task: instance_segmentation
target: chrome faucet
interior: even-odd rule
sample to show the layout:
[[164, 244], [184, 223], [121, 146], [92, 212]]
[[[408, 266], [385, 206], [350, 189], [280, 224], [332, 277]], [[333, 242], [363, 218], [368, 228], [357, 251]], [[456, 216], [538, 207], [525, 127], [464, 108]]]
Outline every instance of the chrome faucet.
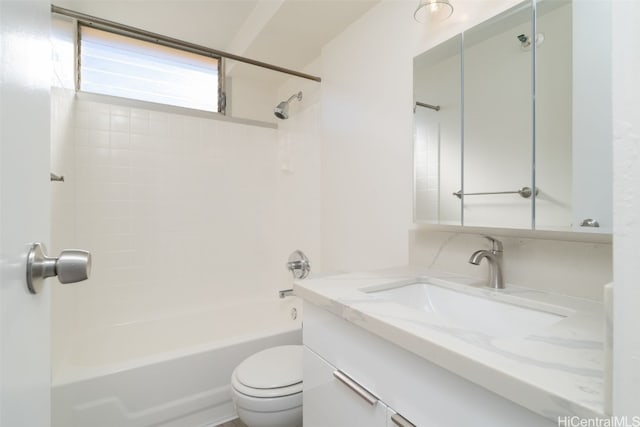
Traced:
[[503, 289], [504, 285], [502, 273], [502, 260], [503, 248], [502, 243], [498, 240], [489, 236], [483, 236], [492, 242], [492, 250], [478, 250], [473, 253], [469, 259], [469, 263], [475, 265], [479, 265], [482, 259], [486, 258], [489, 265], [489, 275], [488, 286], [495, 289]]

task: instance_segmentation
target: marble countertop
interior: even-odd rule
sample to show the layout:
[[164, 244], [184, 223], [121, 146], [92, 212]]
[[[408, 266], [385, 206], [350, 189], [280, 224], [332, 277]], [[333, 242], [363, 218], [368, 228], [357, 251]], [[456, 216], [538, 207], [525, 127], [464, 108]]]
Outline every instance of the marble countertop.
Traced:
[[[604, 353], [603, 346], [604, 324], [603, 305], [597, 302], [509, 285], [504, 290], [492, 290], [476, 279], [450, 274], [408, 267], [365, 273], [355, 273], [306, 279], [294, 282], [294, 291], [296, 295], [448, 370], [536, 413], [555, 420], [560, 416], [577, 416], [585, 418], [604, 417], [603, 369]], [[408, 283], [417, 278], [430, 278], [448, 283], [455, 289], [466, 291], [493, 300], [508, 298], [516, 299], [519, 305], [533, 308], [556, 307], [566, 316], [550, 326], [519, 336], [496, 336], [454, 325], [433, 313], [426, 312], [375, 296], [365, 291], [388, 288], [400, 283]]]

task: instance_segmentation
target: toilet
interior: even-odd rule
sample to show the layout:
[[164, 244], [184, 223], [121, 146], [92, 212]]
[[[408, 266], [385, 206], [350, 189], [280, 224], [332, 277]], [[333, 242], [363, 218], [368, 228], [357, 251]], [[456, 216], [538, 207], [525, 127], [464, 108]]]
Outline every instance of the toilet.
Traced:
[[249, 357], [237, 366], [233, 372], [231, 380], [232, 397], [236, 406], [239, 417], [248, 427], [302, 427], [302, 360], [303, 350], [301, 345], [286, 345], [271, 348], [261, 351]]

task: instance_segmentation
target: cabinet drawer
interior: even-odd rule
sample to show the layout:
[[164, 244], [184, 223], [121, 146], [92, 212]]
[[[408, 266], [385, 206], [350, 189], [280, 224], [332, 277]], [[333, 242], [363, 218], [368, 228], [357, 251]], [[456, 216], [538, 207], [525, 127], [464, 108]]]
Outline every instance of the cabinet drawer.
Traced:
[[342, 376], [336, 368], [305, 347], [303, 364], [304, 376], [303, 405], [304, 427], [354, 427], [358, 426], [375, 427], [385, 427], [387, 418], [387, 407], [373, 395], [367, 395], [368, 391], [358, 387], [362, 387], [351, 378]]

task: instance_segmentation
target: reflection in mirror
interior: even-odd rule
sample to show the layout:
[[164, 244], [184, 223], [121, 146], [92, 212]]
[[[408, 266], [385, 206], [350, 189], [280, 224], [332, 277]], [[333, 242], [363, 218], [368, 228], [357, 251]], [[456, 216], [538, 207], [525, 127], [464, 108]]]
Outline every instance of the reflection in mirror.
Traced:
[[463, 225], [472, 226], [519, 228], [532, 228], [532, 199], [513, 192], [532, 185], [532, 57], [531, 50], [532, 8], [528, 2], [486, 21], [464, 33], [464, 116]]
[[461, 201], [451, 195], [461, 187], [461, 45], [462, 36], [457, 36], [414, 58], [414, 218], [417, 223], [461, 225]]

